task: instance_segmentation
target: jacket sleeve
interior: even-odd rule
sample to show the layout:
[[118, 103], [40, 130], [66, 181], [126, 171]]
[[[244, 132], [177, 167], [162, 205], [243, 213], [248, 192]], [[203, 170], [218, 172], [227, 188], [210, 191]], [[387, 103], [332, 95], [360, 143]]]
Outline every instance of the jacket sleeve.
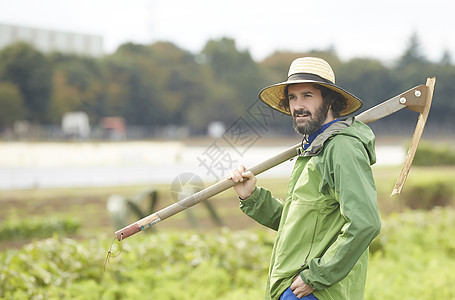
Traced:
[[328, 184], [340, 205], [341, 216], [345, 219], [345, 224], [342, 228], [337, 238], [326, 251], [323, 256], [309, 261], [306, 269], [300, 273], [303, 280], [317, 290], [325, 289], [342, 280], [351, 270], [374, 238], [378, 235], [381, 225], [380, 217], [377, 205], [377, 195], [367, 150], [361, 142], [349, 137], [344, 137], [332, 146], [327, 147], [325, 155], [325, 162], [321, 169]]
[[274, 230], [278, 230], [279, 225], [283, 206], [283, 202], [279, 199], [272, 196], [270, 191], [266, 189], [257, 186], [252, 195], [248, 198], [240, 201], [240, 209], [247, 215], [259, 223]]

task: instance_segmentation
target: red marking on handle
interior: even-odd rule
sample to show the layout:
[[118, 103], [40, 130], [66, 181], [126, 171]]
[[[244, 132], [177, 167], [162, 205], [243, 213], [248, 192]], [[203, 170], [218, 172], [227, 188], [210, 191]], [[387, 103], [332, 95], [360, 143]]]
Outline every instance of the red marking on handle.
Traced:
[[115, 232], [115, 234], [118, 240], [120, 241], [142, 230], [140, 228], [136, 223], [134, 223], [121, 229]]

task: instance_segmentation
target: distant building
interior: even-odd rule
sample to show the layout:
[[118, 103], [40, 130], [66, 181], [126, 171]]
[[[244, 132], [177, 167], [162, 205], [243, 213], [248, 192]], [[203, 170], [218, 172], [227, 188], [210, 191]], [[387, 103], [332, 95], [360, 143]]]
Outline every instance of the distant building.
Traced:
[[95, 57], [99, 57], [103, 55], [103, 41], [101, 36], [91, 35], [84, 34], [34, 28], [11, 25], [0, 24], [0, 50], [7, 46], [20, 41], [29, 43], [35, 48], [43, 53], [58, 52], [83, 56]]
[[65, 113], [62, 119], [62, 130], [66, 138], [87, 139], [90, 135], [90, 127], [88, 115], [84, 112], [76, 111], [74, 112], [69, 112]]
[[114, 140], [118, 140], [125, 139], [126, 137], [126, 127], [124, 118], [120, 117], [106, 117], [101, 119], [101, 127], [103, 131], [103, 137], [109, 139]]

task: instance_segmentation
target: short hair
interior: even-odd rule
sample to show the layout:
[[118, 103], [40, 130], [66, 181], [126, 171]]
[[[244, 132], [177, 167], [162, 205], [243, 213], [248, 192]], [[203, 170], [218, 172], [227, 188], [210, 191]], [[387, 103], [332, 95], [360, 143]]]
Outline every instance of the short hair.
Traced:
[[[333, 116], [336, 118], [340, 117], [340, 113], [346, 108], [347, 102], [345, 97], [341, 94], [331, 89], [321, 85], [317, 84], [312, 84], [316, 89], [320, 90], [324, 103], [325, 104], [332, 109]], [[284, 91], [284, 98], [279, 100], [279, 107], [289, 112], [290, 112], [288, 93], [288, 89], [289, 85], [286, 85]]]

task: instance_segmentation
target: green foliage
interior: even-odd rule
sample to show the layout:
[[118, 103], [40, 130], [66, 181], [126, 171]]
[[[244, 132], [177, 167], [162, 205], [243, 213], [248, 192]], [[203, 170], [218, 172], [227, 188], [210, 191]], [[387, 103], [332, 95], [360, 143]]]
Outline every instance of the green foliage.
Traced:
[[19, 89], [23, 95], [28, 119], [33, 121], [37, 121], [41, 122], [46, 121], [46, 116], [52, 88], [51, 81], [52, 72], [49, 66], [49, 62], [47, 57], [27, 44], [23, 43], [17, 43], [3, 49], [0, 53], [0, 81], [8, 81], [14, 83]]
[[253, 299], [260, 298], [264, 293], [268, 263], [273, 237], [262, 232], [236, 232], [224, 231], [219, 233], [199, 234], [189, 232], [171, 233], [160, 233], [152, 235], [139, 235], [133, 239], [124, 241], [122, 254], [113, 260], [104, 275], [102, 267], [108, 244], [93, 240], [79, 242], [71, 239], [53, 238], [33, 243], [19, 250], [10, 250], [0, 254], [0, 297], [19, 299], [23, 298], [108, 299], [136, 299], [144, 297], [158, 299], [191, 299], [195, 298], [210, 299], [243, 299], [242, 291]]
[[405, 300], [418, 299], [455, 299], [455, 272], [455, 242], [453, 238], [455, 234], [455, 214], [453, 209], [435, 209], [431, 211], [409, 211], [405, 213], [393, 215], [384, 220], [380, 236], [373, 242], [372, 248], [378, 249], [370, 257], [368, 280], [365, 299], [401, 299]]
[[256, 96], [262, 84], [261, 79], [261, 75], [258, 69], [258, 65], [254, 61], [248, 51], [239, 51], [233, 39], [223, 38], [219, 40], [212, 40], [208, 41], [202, 52], [206, 60], [206, 64], [209, 66], [217, 81], [222, 81], [237, 89], [240, 95], [244, 95], [244, 99], [250, 99]]
[[116, 53], [105, 58], [105, 62], [109, 79], [109, 92], [106, 100], [108, 111], [113, 115], [124, 116], [128, 124], [157, 126], [170, 124], [195, 123], [188, 119], [188, 111], [196, 107], [199, 111], [199, 118], [202, 102], [209, 98], [207, 94], [209, 84], [205, 70], [201, 65], [197, 64], [194, 56], [172, 44], [159, 42], [149, 46], [139, 45], [130, 43], [121, 46]]
[[[20, 249], [8, 250], [0, 253], [0, 299], [136, 299], [140, 298], [165, 299], [259, 299], [264, 297], [268, 265], [275, 234], [269, 231], [223, 231], [200, 233], [190, 232], [161, 232], [151, 235], [139, 234], [124, 241], [122, 254], [112, 260], [104, 274], [103, 265], [109, 241], [93, 240], [79, 241], [56, 237], [35, 242]], [[455, 242], [452, 238], [455, 234], [455, 213], [453, 209], [446, 208], [427, 211], [409, 211], [384, 218], [381, 234], [374, 241], [370, 249], [370, 260], [365, 299], [455, 299], [455, 287], [451, 284], [455, 279]], [[112, 252], [119, 252], [117, 247]]]
[[398, 81], [393, 71], [385, 66], [378, 60], [362, 58], [357, 58], [349, 61], [347, 63], [341, 64], [337, 71], [335, 70], [338, 84], [362, 99], [364, 102], [364, 108], [365, 110], [385, 100], [392, 95], [391, 93], [399, 92]]
[[12, 125], [16, 120], [20, 120], [24, 119], [25, 115], [25, 111], [23, 103], [23, 99], [22, 95], [16, 85], [8, 82], [0, 82], [0, 126], [5, 125]]
[[405, 51], [400, 58], [398, 64], [397, 63], [397, 68], [402, 68], [415, 64], [421, 64], [427, 62], [427, 61], [420, 49], [420, 42], [417, 33], [414, 33], [410, 36], [407, 49], [405, 49]]
[[13, 219], [0, 223], [0, 241], [37, 238], [49, 237], [55, 234], [73, 234], [77, 232], [81, 224], [79, 220], [71, 217], [66, 217], [36, 218], [37, 217], [29, 219]]
[[[19, 90], [23, 99], [23, 110], [27, 119], [37, 123], [59, 123], [64, 112], [72, 110], [81, 110], [88, 113], [92, 124], [97, 124], [102, 117], [117, 116], [125, 118], [128, 125], [140, 125], [153, 127], [173, 124], [187, 126], [200, 133], [212, 121], [224, 121], [227, 125], [240, 116], [248, 118], [248, 109], [257, 98], [258, 91], [265, 86], [285, 80], [290, 62], [297, 57], [308, 55], [320, 56], [328, 60], [333, 67], [337, 77], [337, 83], [365, 100], [365, 109], [423, 82], [427, 76], [437, 75], [437, 86], [429, 123], [451, 124], [452, 117], [455, 112], [454, 91], [455, 66], [450, 62], [450, 56], [445, 53], [442, 63], [431, 63], [420, 53], [418, 36], [414, 34], [410, 38], [408, 47], [394, 65], [387, 65], [374, 58], [356, 58], [343, 63], [333, 49], [303, 53], [299, 52], [277, 52], [260, 62], [254, 61], [248, 50], [240, 50], [233, 39], [225, 38], [208, 41], [200, 53], [191, 53], [171, 43], [159, 42], [149, 45], [128, 43], [120, 46], [114, 54], [96, 59], [54, 53], [45, 55], [23, 43], [12, 45], [0, 50], [0, 81], [12, 82]], [[415, 118], [415, 114], [402, 112], [389, 118], [399, 124]], [[0, 115], [0, 123], [11, 123], [10, 119]], [[289, 119], [276, 119], [279, 124], [289, 124]], [[15, 106], [21, 102], [15, 99]], [[15, 118], [23, 117], [18, 113]]]
[[[262, 88], [266, 81], [260, 70], [259, 66], [252, 58], [250, 54], [246, 49], [242, 51], [238, 49], [234, 40], [227, 38], [220, 38], [222, 39], [208, 41], [201, 53], [201, 57], [204, 57], [202, 66], [207, 69], [211, 77], [208, 82], [211, 88], [209, 94], [204, 105], [204, 110], [207, 114], [206, 121], [222, 121], [228, 124], [234, 121], [237, 117], [246, 115], [245, 113], [249, 106], [256, 100], [258, 91]], [[192, 112], [194, 120], [196, 115], [200, 115], [200, 107]]]
[[451, 204], [455, 198], [455, 189], [453, 185], [453, 178], [441, 176], [421, 176], [421, 177], [410, 179], [406, 184], [405, 190], [400, 194], [399, 198], [405, 207], [413, 209], [431, 209], [437, 206], [447, 206]]
[[453, 146], [449, 144], [439, 144], [421, 141], [418, 148], [413, 161], [413, 165], [424, 166], [440, 166], [455, 165], [455, 150]]
[[70, 111], [85, 111], [94, 123], [104, 116], [109, 115], [108, 110], [108, 104], [106, 100], [108, 88], [106, 69], [101, 60], [90, 58], [86, 58], [73, 55], [66, 55], [55, 53], [51, 55], [49, 60], [53, 70], [53, 79], [52, 83], [53, 89], [49, 111], [50, 118], [54, 123], [59, 123], [64, 113]]
[[137, 125], [154, 125], [163, 124], [164, 119], [168, 115], [163, 104], [161, 90], [159, 87], [162, 81], [163, 77], [158, 75], [158, 68], [157, 63], [152, 57], [151, 51], [147, 46], [129, 43], [122, 46], [111, 56], [106, 58], [110, 84], [115, 86], [114, 93], [107, 96], [115, 98], [116, 105], [114, 113], [125, 118], [128, 124]]

